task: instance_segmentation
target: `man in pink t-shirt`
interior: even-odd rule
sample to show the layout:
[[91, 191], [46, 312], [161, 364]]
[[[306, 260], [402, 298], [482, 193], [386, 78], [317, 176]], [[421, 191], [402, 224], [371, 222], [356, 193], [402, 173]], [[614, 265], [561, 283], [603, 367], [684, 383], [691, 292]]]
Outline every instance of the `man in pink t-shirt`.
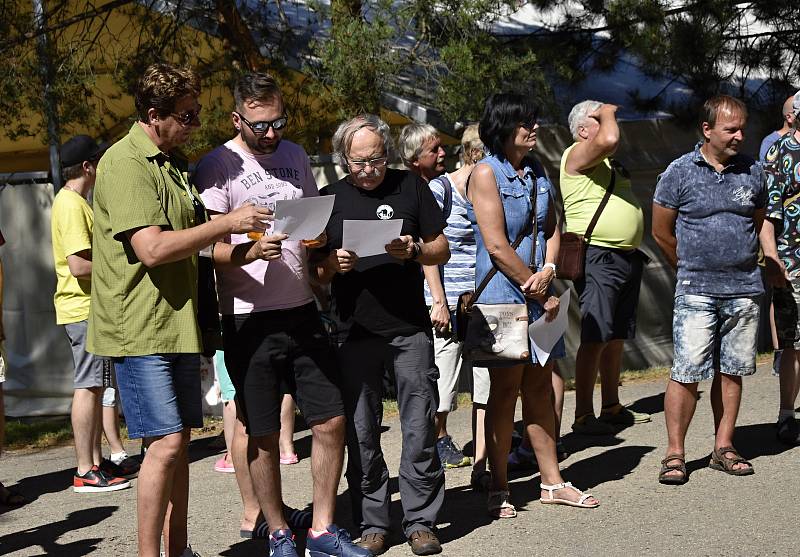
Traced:
[[[291, 392], [313, 433], [312, 469], [314, 499], [312, 527], [308, 533], [307, 549], [326, 554], [328, 544], [339, 545], [343, 555], [355, 557], [371, 555], [355, 545], [333, 523], [337, 487], [342, 469], [345, 425], [336, 360], [318, 314], [308, 279], [306, 247], [299, 241], [290, 241], [285, 234], [274, 234], [270, 224], [262, 238], [255, 240], [245, 235], [232, 235], [227, 243], [218, 242], [211, 251], [217, 272], [226, 366], [236, 391], [237, 418], [247, 429], [249, 469], [253, 487], [268, 526], [270, 555], [295, 556], [294, 541], [282, 509], [278, 446], [282, 384]], [[212, 219], [249, 201], [274, 209], [276, 201], [319, 195], [307, 155], [301, 147], [281, 138], [287, 122], [281, 91], [273, 78], [265, 74], [246, 74], [238, 80], [234, 94], [236, 109], [231, 116], [238, 135], [204, 157], [198, 165], [194, 180]], [[236, 436], [233, 451], [235, 468], [247, 467], [248, 462], [237, 462]]]

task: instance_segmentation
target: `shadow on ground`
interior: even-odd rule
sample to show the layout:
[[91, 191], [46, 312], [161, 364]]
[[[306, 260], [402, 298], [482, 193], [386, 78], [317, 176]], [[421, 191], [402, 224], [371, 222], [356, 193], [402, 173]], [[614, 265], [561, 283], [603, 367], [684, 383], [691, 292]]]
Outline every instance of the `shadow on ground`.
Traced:
[[86, 538], [82, 540], [66, 544], [59, 544], [58, 539], [65, 533], [79, 529], [96, 526], [111, 516], [119, 508], [115, 506], [102, 506], [73, 512], [62, 520], [48, 523], [44, 525], [16, 532], [0, 537], [0, 555], [5, 555], [33, 547], [41, 547], [43, 551], [42, 555], [50, 555], [81, 556], [90, 554], [97, 550], [97, 545], [103, 538]]

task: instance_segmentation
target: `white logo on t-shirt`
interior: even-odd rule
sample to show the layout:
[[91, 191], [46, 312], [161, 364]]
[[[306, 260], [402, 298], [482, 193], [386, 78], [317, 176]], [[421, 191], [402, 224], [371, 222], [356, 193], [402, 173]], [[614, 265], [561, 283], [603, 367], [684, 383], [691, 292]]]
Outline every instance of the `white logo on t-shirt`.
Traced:
[[388, 220], [392, 218], [394, 213], [393, 208], [389, 205], [384, 204], [379, 206], [376, 212], [379, 219], [384, 220]]

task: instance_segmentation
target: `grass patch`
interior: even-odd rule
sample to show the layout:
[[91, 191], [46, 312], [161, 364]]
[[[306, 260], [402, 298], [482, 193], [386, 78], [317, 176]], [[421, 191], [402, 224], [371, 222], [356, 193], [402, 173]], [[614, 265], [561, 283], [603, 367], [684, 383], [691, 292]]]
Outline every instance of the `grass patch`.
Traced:
[[6, 422], [6, 439], [5, 448], [12, 450], [27, 449], [40, 449], [68, 444], [72, 442], [73, 438], [71, 424], [68, 417], [20, 420], [10, 419]]

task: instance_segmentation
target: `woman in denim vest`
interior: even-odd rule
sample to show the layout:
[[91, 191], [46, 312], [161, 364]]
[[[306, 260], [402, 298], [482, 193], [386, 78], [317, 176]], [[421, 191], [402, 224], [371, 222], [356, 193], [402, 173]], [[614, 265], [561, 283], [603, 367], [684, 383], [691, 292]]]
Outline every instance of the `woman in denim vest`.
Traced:
[[[516, 94], [495, 94], [487, 102], [480, 124], [480, 136], [490, 154], [478, 164], [470, 177], [467, 194], [471, 205], [467, 210], [476, 236], [477, 252], [475, 281], [477, 286], [494, 266], [498, 271], [477, 299], [477, 303], [492, 304], [527, 303], [530, 323], [545, 313], [551, 320], [558, 313], [559, 301], [551, 293], [550, 284], [555, 275], [555, 259], [561, 238], [557, 229], [551, 186], [539, 164], [525, 156], [535, 147], [538, 109], [527, 97]], [[510, 447], [517, 392], [522, 394], [524, 426], [534, 449], [541, 473], [541, 502], [595, 508], [600, 502], [564, 481], [559, 470], [556, 454], [555, 418], [551, 401], [552, 392], [551, 377], [553, 359], [564, 356], [563, 338], [553, 349], [550, 359], [542, 366], [531, 349], [530, 360], [504, 363], [474, 361], [473, 365], [489, 366], [491, 385], [486, 414], [486, 440], [493, 479], [488, 498], [488, 511], [494, 518], [514, 518], [516, 510], [509, 500], [506, 460]], [[537, 237], [534, 243], [531, 209], [531, 191], [536, 187], [536, 205]], [[523, 230], [530, 230], [515, 251], [510, 245]]]

